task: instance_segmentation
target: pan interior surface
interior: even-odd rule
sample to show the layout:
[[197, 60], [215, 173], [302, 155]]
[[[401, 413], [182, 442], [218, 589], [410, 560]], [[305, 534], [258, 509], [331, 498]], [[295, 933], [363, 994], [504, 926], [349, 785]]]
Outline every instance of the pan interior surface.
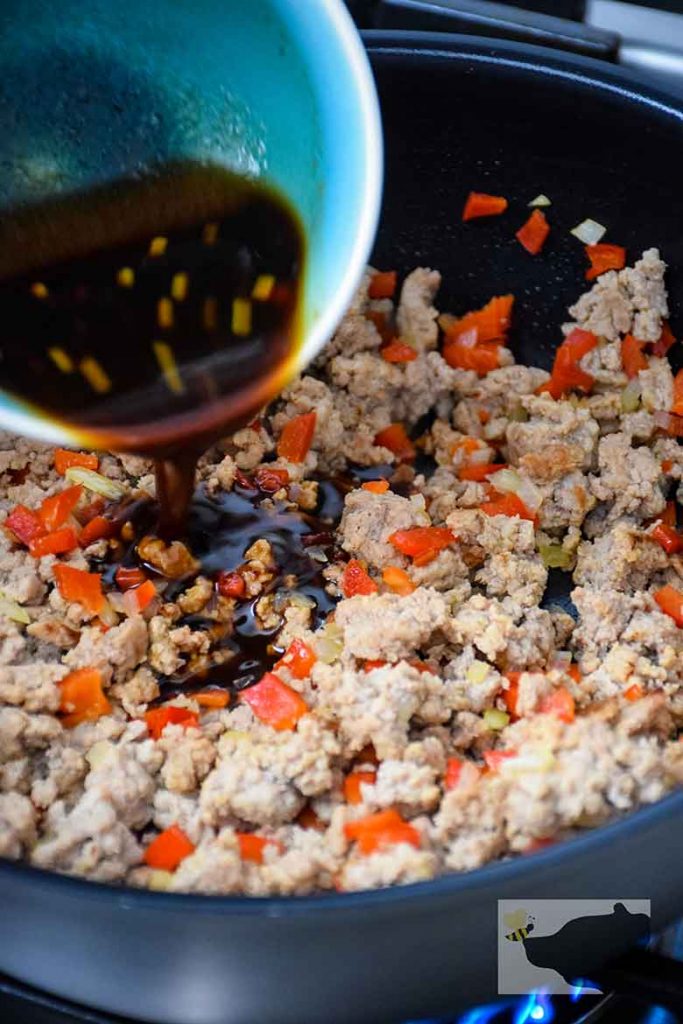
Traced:
[[[588, 216], [607, 226], [605, 240], [626, 246], [631, 260], [651, 245], [658, 246], [669, 267], [667, 278], [674, 334], [683, 334], [683, 240], [678, 170], [683, 164], [683, 109], [617, 71], [582, 58], [559, 58], [537, 47], [498, 42], [494, 49], [482, 40], [429, 33], [368, 32], [365, 39], [379, 94], [386, 148], [384, 197], [380, 225], [372, 258], [374, 266], [407, 272], [417, 265], [436, 267], [444, 275], [437, 307], [459, 314], [485, 303], [493, 295], [512, 292], [516, 299], [510, 345], [518, 362], [550, 368], [568, 306], [586, 289], [584, 246], [568, 232]], [[366, 901], [377, 904], [398, 899], [402, 894], [461, 888], [465, 879], [485, 881], [524, 866], [508, 862], [401, 888], [361, 893], [290, 898], [227, 898], [150, 894], [127, 890], [125, 902], [205, 904], [251, 912], [260, 906], [278, 914]], [[531, 257], [513, 236], [529, 214], [528, 203], [541, 192], [551, 199], [546, 213], [553, 229], [541, 256]], [[462, 224], [462, 207], [470, 189], [507, 196], [510, 206], [503, 216]], [[656, 818], [660, 829], [683, 808], [683, 793], [668, 796], [669, 816], [647, 807], [601, 830], [613, 843], [620, 828], [632, 831], [635, 821]], [[0, 875], [25, 871], [46, 883], [67, 882], [76, 889], [113, 894], [122, 890], [58, 876], [0, 860]], [[592, 833], [539, 855], [547, 863], [600, 836]]]
[[[683, 114], [655, 98], [644, 98], [608, 68], [600, 75], [594, 62], [542, 60], [537, 49], [498, 44], [492, 52], [455, 37], [422, 36], [414, 47], [400, 43], [397, 34], [369, 39], [380, 96], [386, 143], [386, 173], [384, 202], [373, 264], [407, 271], [418, 264], [438, 268], [444, 276], [437, 308], [459, 314], [483, 304], [492, 296], [512, 292], [516, 298], [510, 345], [518, 362], [549, 368], [568, 306], [584, 291], [587, 262], [582, 244], [568, 232], [588, 216], [606, 226], [605, 241], [626, 246], [630, 263], [645, 249], [657, 245], [670, 268], [667, 276], [674, 333], [683, 331], [683, 235], [681, 225], [680, 170], [683, 160]], [[545, 212], [552, 230], [541, 256], [531, 257], [513, 237], [530, 214], [527, 204], [543, 192], [553, 203]], [[462, 209], [469, 190], [506, 196], [510, 204], [505, 215], [462, 224]]]

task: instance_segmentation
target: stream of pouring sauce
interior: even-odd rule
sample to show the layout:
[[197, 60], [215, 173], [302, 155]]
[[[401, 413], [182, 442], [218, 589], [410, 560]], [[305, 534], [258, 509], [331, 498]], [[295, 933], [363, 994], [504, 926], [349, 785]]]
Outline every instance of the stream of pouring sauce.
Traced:
[[[212, 496], [194, 486], [197, 459], [210, 444], [249, 422], [285, 385], [300, 344], [300, 312], [305, 243], [300, 221], [284, 200], [271, 191], [215, 167], [179, 163], [144, 178], [12, 213], [0, 222], [0, 386], [34, 415], [67, 427], [76, 447], [140, 452], [156, 460], [156, 500], [143, 496], [105, 510], [117, 529], [106, 556], [90, 565], [113, 588], [117, 567], [137, 565], [156, 580], [159, 572], [141, 558], [138, 545], [144, 535], [183, 540], [199, 563], [197, 572], [178, 580], [163, 580], [163, 601], [172, 601], [200, 573], [215, 581], [219, 573], [239, 568], [250, 545], [259, 538], [269, 540], [278, 568], [265, 590], [277, 605], [279, 591], [296, 588], [300, 599], [311, 603], [315, 625], [323, 621], [332, 606], [321, 571], [333, 552], [333, 533], [341, 511], [344, 487], [321, 481], [319, 507], [311, 516], [287, 509], [243, 475], [233, 491]], [[217, 590], [206, 609], [179, 622], [209, 630], [217, 655], [200, 667], [190, 665], [182, 676], [162, 679], [162, 697], [208, 685], [236, 691], [258, 680], [276, 659], [275, 629], [264, 627], [256, 612], [256, 599], [237, 601], [231, 623], [216, 621]]]

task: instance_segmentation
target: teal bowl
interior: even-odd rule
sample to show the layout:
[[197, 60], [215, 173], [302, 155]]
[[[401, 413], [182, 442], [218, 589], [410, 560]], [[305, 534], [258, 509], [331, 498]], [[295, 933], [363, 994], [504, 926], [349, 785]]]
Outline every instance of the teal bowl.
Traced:
[[[342, 0], [61, 0], [4, 0], [0, 17], [0, 218], [4, 211], [138, 175], [154, 165], [189, 160], [217, 164], [275, 187], [297, 210], [306, 236], [307, 254], [301, 311], [302, 343], [285, 372], [289, 378], [311, 360], [329, 338], [351, 298], [371, 249], [378, 219], [382, 177], [381, 124], [373, 80], [360, 40]], [[5, 392], [0, 392], [0, 424], [6, 428], [60, 444], [98, 440], [40, 416]]]

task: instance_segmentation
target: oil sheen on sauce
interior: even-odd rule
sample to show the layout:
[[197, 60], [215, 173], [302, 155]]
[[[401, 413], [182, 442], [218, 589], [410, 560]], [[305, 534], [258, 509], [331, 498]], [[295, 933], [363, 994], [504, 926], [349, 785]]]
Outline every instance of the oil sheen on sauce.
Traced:
[[4, 322], [0, 338], [0, 387], [41, 416], [69, 426], [82, 446], [141, 451], [156, 457], [161, 530], [167, 534], [181, 534], [193, 488], [196, 458], [211, 441], [243, 425], [282, 388], [299, 345], [299, 309], [305, 243], [298, 218], [284, 200], [271, 191], [216, 167], [179, 163], [153, 175], [18, 212], [5, 218], [0, 228], [0, 304]]

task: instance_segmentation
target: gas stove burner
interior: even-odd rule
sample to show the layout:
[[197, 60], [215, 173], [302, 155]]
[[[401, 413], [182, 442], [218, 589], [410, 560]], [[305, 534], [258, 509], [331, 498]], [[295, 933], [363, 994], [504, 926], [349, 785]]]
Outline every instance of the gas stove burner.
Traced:
[[679, 1019], [660, 1007], [648, 1005], [625, 998], [613, 993], [598, 996], [584, 995], [577, 997], [557, 996], [551, 997], [540, 994], [533, 994], [528, 997], [505, 1001], [472, 1009], [454, 1022], [412, 1022], [412, 1024], [551, 1024], [632, 1024], [679, 1024]]
[[611, 995], [578, 994], [571, 996], [551, 996], [538, 992], [525, 997], [508, 998], [487, 1006], [476, 1007], [459, 1018], [454, 1024], [551, 1024], [587, 1024], [599, 1021], [608, 1021], [612, 1019], [609, 1015], [609, 1006], [613, 999]]

